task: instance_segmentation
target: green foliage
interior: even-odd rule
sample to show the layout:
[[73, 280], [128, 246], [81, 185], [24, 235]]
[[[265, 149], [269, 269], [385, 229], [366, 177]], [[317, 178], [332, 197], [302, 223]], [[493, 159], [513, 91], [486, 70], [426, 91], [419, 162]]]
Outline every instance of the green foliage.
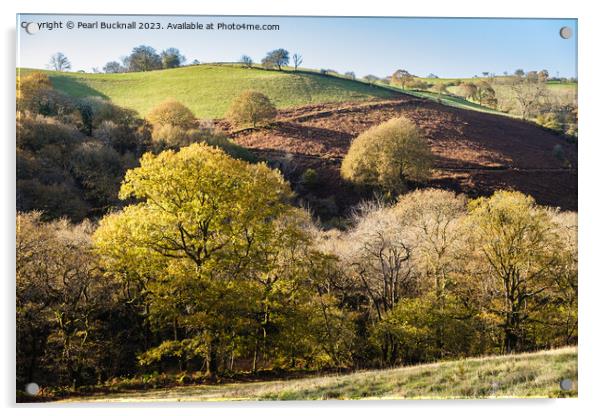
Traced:
[[392, 119], [382, 124], [371, 128], [354, 139], [351, 144], [350, 148], [341, 165], [341, 176], [355, 184], [377, 187], [389, 192], [398, 193], [406, 190], [406, 181], [423, 181], [429, 177], [432, 157], [429, 147], [421, 132], [411, 120], [402, 117]]
[[443, 303], [431, 293], [418, 298], [401, 299], [394, 309], [374, 326], [371, 336], [373, 341], [379, 349], [388, 342], [393, 343], [388, 355], [383, 363], [388, 365], [404, 363], [409, 364], [434, 361], [443, 357], [471, 356], [483, 354], [487, 349], [486, 338], [479, 336], [479, 330], [482, 326], [478, 320], [462, 319], [466, 312], [461, 302], [451, 296], [446, 296]]
[[260, 123], [265, 123], [271, 121], [277, 114], [276, 109], [268, 97], [261, 93], [256, 91], [248, 90], [239, 95], [232, 103], [228, 112], [227, 117], [232, 124], [239, 127], [250, 125], [255, 127]]

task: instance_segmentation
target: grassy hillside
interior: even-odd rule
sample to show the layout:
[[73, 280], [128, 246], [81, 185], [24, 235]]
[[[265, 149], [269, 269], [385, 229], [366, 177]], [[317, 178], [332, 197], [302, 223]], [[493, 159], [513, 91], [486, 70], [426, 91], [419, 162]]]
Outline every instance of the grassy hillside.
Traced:
[[[119, 105], [137, 110], [143, 116], [158, 103], [168, 98], [177, 99], [187, 106], [200, 118], [218, 118], [224, 115], [232, 99], [242, 91], [248, 89], [258, 90], [269, 96], [278, 108], [282, 108], [329, 102], [360, 101], [372, 98], [389, 98], [395, 96], [395, 92], [362, 83], [335, 77], [324, 76], [319, 74], [270, 71], [258, 69], [248, 69], [227, 65], [199, 65], [174, 69], [145, 72], [118, 74], [63, 73], [48, 71], [55, 88], [75, 97], [90, 96], [100, 96], [111, 100]], [[25, 75], [34, 70], [22, 69], [20, 74]]]
[[[468, 359], [387, 370], [359, 372], [347, 375], [319, 377], [294, 380], [244, 383], [204, 386], [190, 386], [148, 391], [121, 393], [69, 399], [73, 401], [87, 400], [92, 401], [195, 401], [248, 400], [295, 400], [397, 398], [426, 398], [430, 399], [453, 398], [518, 397], [577, 397], [577, 348], [570, 347], [555, 350], [526, 354]], [[574, 390], [566, 391], [560, 390], [559, 381], [570, 378], [574, 383]]]

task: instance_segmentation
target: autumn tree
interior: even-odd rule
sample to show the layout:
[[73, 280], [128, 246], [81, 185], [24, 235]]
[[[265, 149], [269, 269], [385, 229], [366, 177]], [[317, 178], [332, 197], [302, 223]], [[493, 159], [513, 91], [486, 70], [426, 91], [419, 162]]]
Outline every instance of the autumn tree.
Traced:
[[[270, 352], [285, 340], [277, 335], [304, 328], [312, 321], [318, 328], [325, 319], [323, 312], [310, 306], [319, 292], [319, 282], [310, 285], [310, 279], [319, 279], [320, 273], [313, 268], [319, 262], [308, 247], [310, 243], [291, 206], [286, 203], [292, 194], [281, 175], [262, 164], [253, 165], [230, 158], [222, 151], [204, 144], [194, 144], [177, 152], [166, 151], [156, 156], [145, 154], [140, 167], [128, 172], [120, 193], [122, 198], [134, 197], [141, 202], [102, 219], [95, 240], [106, 267], [135, 282], [145, 292], [145, 301], [150, 307], [148, 321], [155, 330], [168, 331], [172, 335], [140, 356], [141, 364], [151, 364], [169, 356], [179, 356], [183, 363], [203, 357], [208, 376], [215, 376], [224, 353], [236, 354], [253, 350], [256, 363], [259, 356], [273, 357]], [[308, 349], [321, 348], [315, 331], [302, 334], [311, 345], [295, 350], [298, 357], [307, 359]], [[330, 310], [335, 306], [325, 293], [324, 306]], [[290, 318], [306, 324], [293, 324]]]
[[147, 116], [147, 120], [152, 124], [153, 128], [152, 137], [155, 142], [164, 144], [169, 146], [186, 145], [198, 140], [198, 129], [196, 129], [197, 123], [195, 116], [190, 109], [181, 103], [172, 99], [168, 99], [152, 109]]
[[474, 234], [474, 251], [478, 264], [473, 271], [476, 275], [473, 280], [480, 282], [479, 287], [482, 291], [482, 309], [501, 330], [503, 352], [523, 351], [528, 346], [529, 338], [528, 328], [535, 324], [537, 314], [548, 304], [550, 293], [554, 290], [559, 274], [563, 274], [570, 262], [565, 262], [573, 256], [565, 254], [568, 247], [562, 243], [555, 223], [548, 210], [535, 205], [533, 198], [514, 191], [499, 191], [489, 198], [480, 198], [470, 202], [468, 221]]
[[256, 127], [259, 123], [268, 122], [276, 116], [276, 109], [267, 96], [257, 91], [247, 90], [234, 99], [227, 114], [227, 118], [236, 126], [243, 127], [241, 126], [250, 125]]
[[496, 94], [494, 89], [487, 81], [481, 81], [476, 84], [476, 91], [474, 95], [475, 99], [479, 102], [480, 105], [485, 105], [491, 107], [495, 107], [497, 104]]
[[466, 83], [463, 83], [459, 85], [458, 90], [458, 94], [464, 98], [467, 99], [475, 99], [477, 96], [477, 92], [478, 88], [477, 87], [474, 83], [470, 82]]
[[400, 70], [395, 71], [391, 77], [391, 84], [396, 85], [400, 85], [402, 89], [405, 89], [408, 84], [415, 79], [415, 76], [411, 74], [406, 70], [402, 69], [398, 69]]
[[378, 187], [385, 191], [394, 193], [403, 191], [406, 187], [406, 181], [423, 181], [429, 177], [432, 157], [429, 146], [419, 128], [410, 119], [399, 117], [373, 127], [361, 134], [352, 141], [350, 148], [341, 165], [341, 174], [345, 179], [357, 184]]
[[447, 94], [448, 92], [447, 87], [448, 89], [448, 84], [444, 83], [437, 83], [433, 88], [437, 93], [439, 97], [443, 94]]
[[522, 118], [525, 119], [534, 115], [542, 105], [547, 98], [548, 94], [547, 87], [544, 81], [543, 82], [535, 71], [531, 77], [517, 76], [513, 77], [510, 83], [509, 87], [518, 105], [518, 109]]

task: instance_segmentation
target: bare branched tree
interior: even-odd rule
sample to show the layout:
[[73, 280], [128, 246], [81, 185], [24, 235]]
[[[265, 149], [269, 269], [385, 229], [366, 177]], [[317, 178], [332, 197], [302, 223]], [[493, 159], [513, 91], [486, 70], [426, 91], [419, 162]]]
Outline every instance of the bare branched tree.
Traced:
[[61, 52], [58, 52], [51, 56], [48, 66], [48, 68], [53, 70], [62, 72], [71, 69], [71, 64], [68, 58]]
[[295, 71], [296, 71], [298, 67], [302, 64], [303, 60], [303, 58], [301, 54], [295, 53], [292, 57]]

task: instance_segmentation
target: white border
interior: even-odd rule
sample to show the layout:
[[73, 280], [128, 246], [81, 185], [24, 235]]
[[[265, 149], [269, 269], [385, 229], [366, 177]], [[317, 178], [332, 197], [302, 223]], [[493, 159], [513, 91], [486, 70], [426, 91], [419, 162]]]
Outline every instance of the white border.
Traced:
[[[602, 279], [599, 263], [599, 236], [602, 232], [599, 197], [602, 148], [600, 104], [600, 46], [602, 22], [593, 2], [582, 3], [552, 0], [544, 2], [527, 2], [523, 0], [507, 0], [503, 2], [430, 0], [422, 2], [388, 2], [384, 0], [371, 0], [366, 2], [307, 0], [298, 1], [270, 0], [193, 1], [189, 0], [147, 1], [103, 0], [91, 2], [67, 0], [30, 0], [26, 2], [4, 1], [0, 15], [3, 36], [2, 95], [1, 101], [3, 134], [1, 140], [2, 154], [2, 230], [3, 300], [1, 308], [3, 321], [0, 386], [1, 405], [7, 408], [4, 414], [24, 414], [67, 415], [121, 413], [150, 415], [211, 413], [216, 414], [280, 415], [305, 415], [309, 412], [324, 414], [338, 412], [358, 415], [373, 411], [395, 414], [414, 412], [425, 414], [466, 415], [471, 414], [505, 415], [528, 411], [541, 414], [591, 413], [602, 396], [599, 391], [601, 372], [600, 297], [602, 293]], [[20, 13], [103, 13], [267, 15], [430, 16], [455, 17], [539, 17], [579, 18], [579, 99], [580, 103], [579, 174], [580, 263], [579, 274], [580, 296], [579, 399], [565, 400], [445, 401], [355, 402], [346, 403], [332, 402], [297, 402], [226, 404], [207, 404], [113, 405], [109, 408], [98, 406], [14, 406], [14, 284], [15, 146], [14, 142], [15, 54], [15, 14]]]

